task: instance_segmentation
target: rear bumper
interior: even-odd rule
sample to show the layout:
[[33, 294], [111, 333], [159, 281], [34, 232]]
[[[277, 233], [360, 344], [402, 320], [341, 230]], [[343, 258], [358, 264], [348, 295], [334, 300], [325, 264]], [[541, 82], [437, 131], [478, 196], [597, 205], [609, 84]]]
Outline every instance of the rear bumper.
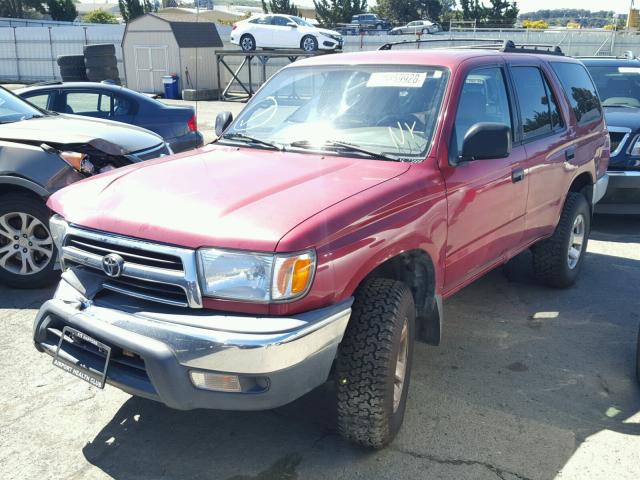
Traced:
[[[136, 307], [121, 308], [108, 300], [97, 302], [85, 298], [63, 278], [54, 298], [41, 307], [34, 322], [33, 337], [37, 349], [53, 356], [63, 327], [70, 326], [110, 346], [112, 353], [107, 374], [107, 383], [132, 394], [156, 400], [176, 409], [208, 408], [234, 410], [258, 410], [274, 408], [289, 403], [326, 381], [351, 313], [351, 301], [287, 318], [228, 315], [214, 312], [178, 313], [176, 309], [157, 311]], [[196, 388], [190, 378], [190, 371], [230, 374], [239, 376], [242, 391], [230, 393]], [[68, 361], [89, 365], [96, 362], [91, 353], [65, 343], [61, 350]]]
[[595, 212], [605, 214], [640, 214], [640, 171], [608, 171], [609, 182], [605, 193], [602, 199], [595, 207]]
[[203, 135], [199, 132], [191, 132], [189, 134], [169, 139], [167, 142], [170, 146], [172, 151], [175, 153], [191, 150], [203, 146]]

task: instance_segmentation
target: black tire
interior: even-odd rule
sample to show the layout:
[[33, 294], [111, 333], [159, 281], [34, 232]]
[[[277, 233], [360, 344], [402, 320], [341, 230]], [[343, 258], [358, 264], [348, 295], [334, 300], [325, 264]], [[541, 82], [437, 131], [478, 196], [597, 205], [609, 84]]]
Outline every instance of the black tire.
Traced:
[[[566, 199], [560, 218], [553, 235], [549, 238], [540, 242], [532, 247], [534, 272], [537, 279], [544, 284], [557, 288], [567, 288], [575, 283], [583, 262], [590, 232], [591, 220], [591, 210], [586, 198], [582, 193], [569, 192]], [[570, 263], [569, 244], [571, 240], [576, 220], [580, 215], [583, 220], [583, 240], [579, 248], [573, 250], [578, 251], [577, 262], [572, 267]]]
[[116, 50], [114, 44], [94, 44], [90, 45], [85, 45], [83, 49], [83, 54], [84, 52], [85, 57], [107, 55], [115, 56]]
[[58, 56], [56, 61], [59, 67], [64, 67], [84, 68], [84, 64], [85, 60], [84, 55], [62, 55]]
[[255, 51], [257, 46], [256, 43], [255, 39], [252, 35], [248, 34], [244, 34], [241, 38], [239, 43], [242, 50], [246, 52], [249, 51]]
[[86, 68], [117, 68], [117, 60], [115, 56], [96, 56], [94, 57], [86, 57], [84, 63]]
[[77, 66], [62, 66], [61, 65], [60, 70], [61, 75], [69, 75], [82, 76], [86, 76], [86, 68], [83, 66], [75, 67]]
[[301, 39], [300, 48], [305, 51], [308, 52], [313, 52], [318, 50], [318, 42], [316, 38], [311, 35], [306, 35]]
[[640, 384], [640, 330], [639, 328], [637, 341], [636, 360], [636, 375], [638, 383]]
[[65, 82], [87, 82], [88, 80], [86, 76], [76, 76], [70, 75], [72, 76], [62, 76], [62, 81]]
[[111, 68], [87, 68], [87, 76], [88, 80], [93, 82], [97, 82], [108, 79], [112, 79], [114, 80], [119, 78], [119, 72], [117, 68], [109, 67]]
[[[43, 201], [28, 194], [16, 193], [10, 193], [0, 197], [0, 252], [5, 248], [10, 248], [9, 252], [14, 252], [13, 246], [18, 242], [28, 242], [32, 237], [21, 238], [23, 234], [17, 231], [18, 240], [13, 237], [7, 237], [6, 225], [16, 230], [20, 227], [22, 222], [16, 217], [11, 216], [15, 213], [22, 213], [38, 220], [42, 224], [34, 229], [32, 235], [39, 240], [46, 239], [51, 239], [48, 227], [50, 212]], [[50, 246], [51, 255], [48, 259], [35, 251], [31, 257], [35, 265], [43, 268], [31, 274], [27, 273], [23, 274], [9, 270], [17, 269], [22, 264], [20, 251], [22, 247], [29, 248], [26, 243], [15, 250], [17, 252], [6, 257], [0, 255], [0, 283], [15, 288], [41, 288], [53, 284], [60, 275], [54, 270], [57, 250], [51, 240]], [[8, 220], [8, 223], [3, 223], [3, 220]]]
[[[369, 448], [381, 448], [390, 443], [401, 428], [405, 412], [415, 333], [415, 309], [413, 297], [409, 288], [401, 282], [389, 279], [377, 278], [366, 282], [357, 292], [350, 321], [339, 349], [336, 366], [337, 379], [338, 425], [341, 435], [350, 441]], [[407, 352], [405, 373], [398, 405], [394, 411], [394, 390], [396, 366], [401, 343], [401, 336], [405, 320], [407, 327]]]

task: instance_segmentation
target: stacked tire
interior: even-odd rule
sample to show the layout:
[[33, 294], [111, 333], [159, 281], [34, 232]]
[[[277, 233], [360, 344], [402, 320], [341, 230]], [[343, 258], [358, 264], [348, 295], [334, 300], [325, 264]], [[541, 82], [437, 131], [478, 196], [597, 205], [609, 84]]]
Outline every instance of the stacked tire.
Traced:
[[85, 61], [84, 55], [63, 55], [57, 57], [57, 63], [59, 67], [61, 76], [64, 82], [78, 82], [87, 81], [88, 79], [86, 72]]
[[89, 81], [96, 82], [100, 82], [105, 80], [120, 84], [115, 47], [113, 44], [95, 44], [84, 46], [84, 63], [86, 70], [86, 75]]

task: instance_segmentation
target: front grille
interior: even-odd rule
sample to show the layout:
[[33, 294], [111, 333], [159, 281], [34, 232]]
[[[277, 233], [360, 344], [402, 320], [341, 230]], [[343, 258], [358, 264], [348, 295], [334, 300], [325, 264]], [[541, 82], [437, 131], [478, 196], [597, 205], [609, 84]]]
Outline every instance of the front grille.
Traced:
[[618, 148], [622, 146], [621, 143], [624, 139], [627, 133], [623, 132], [609, 132], [611, 146], [610, 147], [611, 152], [617, 152]]
[[141, 161], [149, 160], [153, 159], [171, 154], [171, 152], [164, 142], [156, 146], [145, 150], [134, 152], [130, 155]]
[[[61, 258], [64, 268], [71, 267], [88, 269], [100, 276], [102, 280], [102, 289], [108, 291], [149, 301], [180, 307], [202, 308], [202, 302], [196, 274], [195, 252], [191, 250], [148, 242], [132, 238], [68, 227], [63, 246]], [[123, 258], [121, 274], [115, 277], [108, 276], [103, 269], [102, 260], [108, 254], [116, 254]]]

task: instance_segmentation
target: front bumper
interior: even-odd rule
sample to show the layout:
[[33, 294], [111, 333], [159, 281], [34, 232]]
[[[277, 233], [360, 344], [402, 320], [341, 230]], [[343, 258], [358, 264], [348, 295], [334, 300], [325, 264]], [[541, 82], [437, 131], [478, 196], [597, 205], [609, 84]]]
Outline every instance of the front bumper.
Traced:
[[204, 142], [203, 141], [203, 134], [199, 132], [191, 132], [187, 134], [169, 139], [167, 142], [170, 146], [173, 153], [178, 153], [202, 147]]
[[601, 201], [596, 204], [594, 212], [604, 214], [640, 214], [640, 171], [636, 170], [616, 171], [609, 170], [608, 173], [609, 180], [607, 189]]
[[[132, 394], [156, 400], [176, 409], [208, 408], [231, 410], [258, 410], [274, 408], [289, 403], [326, 381], [350, 316], [352, 300], [329, 307], [289, 317], [257, 317], [159, 307], [107, 295], [99, 299], [87, 298], [71, 285], [77, 280], [66, 271], [54, 297], [41, 307], [34, 322], [33, 339], [38, 350], [54, 355], [59, 339], [59, 334], [65, 326], [70, 326], [110, 346], [112, 353], [107, 372], [107, 383]], [[218, 373], [239, 376], [243, 391], [236, 393], [197, 389], [190, 380], [190, 371]], [[65, 343], [60, 350], [68, 361], [89, 365], [96, 362], [91, 353]]]

